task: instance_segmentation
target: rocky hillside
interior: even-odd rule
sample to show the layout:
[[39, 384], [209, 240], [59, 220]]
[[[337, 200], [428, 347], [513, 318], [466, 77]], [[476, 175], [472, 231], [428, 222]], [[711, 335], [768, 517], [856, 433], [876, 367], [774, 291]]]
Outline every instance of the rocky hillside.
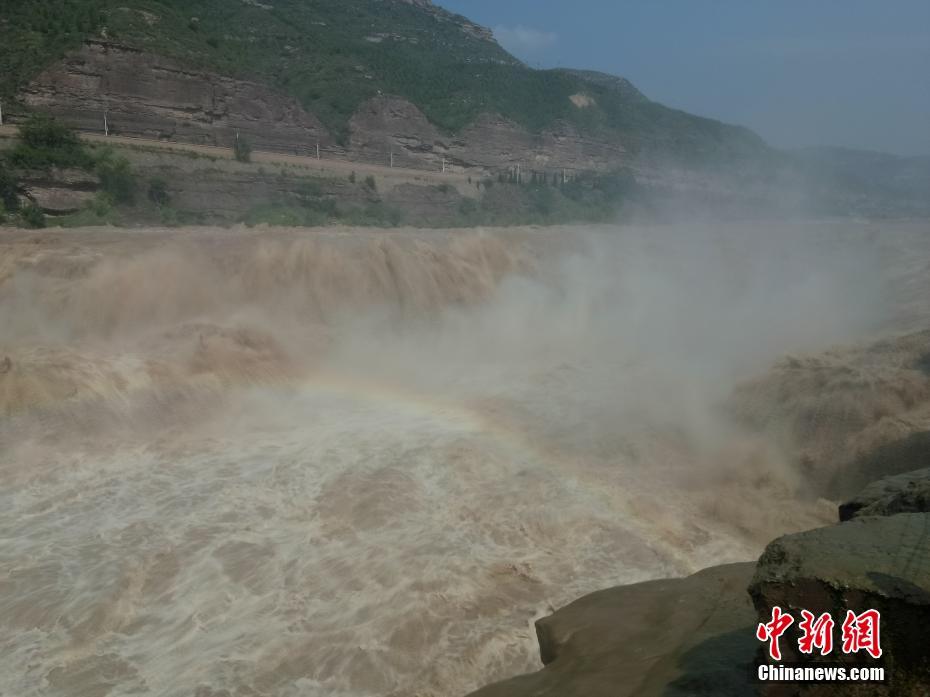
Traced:
[[395, 166], [441, 170], [443, 161], [460, 168], [494, 171], [522, 164], [525, 169], [605, 171], [623, 161], [627, 152], [619, 142], [597, 135], [583, 136], [570, 122], [558, 122], [540, 132], [532, 133], [500, 115], [482, 114], [451, 138], [411, 102], [399, 97], [373, 96], [360, 105], [346, 124], [347, 140], [342, 140], [295, 98], [256, 82], [241, 80], [185, 66], [180, 61], [108, 41], [92, 41], [83, 45], [30, 82], [19, 94], [28, 107], [51, 113], [84, 130], [102, 130], [105, 110], [111, 132], [154, 139], [228, 146], [239, 133], [258, 148], [266, 151], [315, 155], [318, 145], [324, 157], [388, 164], [393, 150]]
[[116, 132], [223, 141], [235, 127], [268, 134], [267, 145], [276, 147], [349, 149], [355, 154], [384, 156], [391, 147], [410, 157], [430, 156], [501, 168], [522, 163], [524, 168], [605, 168], [628, 164], [635, 157], [690, 163], [759, 156], [768, 150], [759, 138], [747, 130], [669, 109], [646, 98], [625, 80], [584, 71], [530, 69], [500, 48], [488, 30], [423, 0], [322, 0], [311, 3], [294, 0], [197, 0], [56, 0], [21, 3], [5, 12], [0, 24], [0, 40], [7, 49], [0, 57], [0, 96], [61, 114], [80, 125], [101, 127], [103, 108], [110, 110]]
[[923, 217], [930, 215], [930, 160], [831, 150], [785, 152], [772, 149], [750, 130], [668, 108], [651, 100], [625, 79], [586, 70], [533, 70], [500, 48], [490, 31], [425, 0], [44, 0], [6, 6], [0, 18], [0, 93], [7, 122], [23, 122], [31, 112], [49, 113], [84, 131], [104, 131], [104, 114], [110, 134], [229, 147], [241, 136], [259, 150], [440, 172], [449, 167], [476, 179], [518, 176], [518, 183], [617, 173], [634, 177], [650, 211], [746, 217], [820, 216]]

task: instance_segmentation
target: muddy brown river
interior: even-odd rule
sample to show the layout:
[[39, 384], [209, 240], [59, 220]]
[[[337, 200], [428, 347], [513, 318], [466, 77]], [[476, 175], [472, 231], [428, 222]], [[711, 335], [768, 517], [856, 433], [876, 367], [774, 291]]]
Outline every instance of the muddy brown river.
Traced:
[[834, 503], [804, 495], [804, 480], [789, 458], [763, 436], [740, 429], [721, 407], [736, 384], [758, 374], [785, 352], [813, 351], [928, 326], [930, 228], [924, 223], [822, 223], [435, 231], [232, 229], [0, 231], [0, 695], [225, 697], [315, 695], [339, 697], [448, 697], [539, 666], [532, 621], [581, 595], [613, 585], [690, 572], [712, 564], [754, 558], [771, 537], [831, 520]]

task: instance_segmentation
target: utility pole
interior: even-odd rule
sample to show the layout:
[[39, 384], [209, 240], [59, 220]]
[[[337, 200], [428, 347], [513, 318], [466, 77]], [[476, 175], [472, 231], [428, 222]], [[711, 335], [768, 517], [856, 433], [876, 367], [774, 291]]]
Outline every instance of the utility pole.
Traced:
[[394, 166], [394, 154], [392, 149], [390, 152], [390, 167], [393, 168]]
[[105, 109], [103, 114], [104, 118], [104, 132], [105, 136], [109, 136], [108, 115], [106, 110]]
[[0, 126], [4, 125], [3, 124], [3, 118], [2, 105], [2, 101], [0, 101]]
[[316, 147], [316, 156], [319, 161], [320, 159], [320, 146], [319, 142], [317, 142]]
[[442, 159], [442, 173], [445, 173], [446, 171], [446, 164], [444, 156]]

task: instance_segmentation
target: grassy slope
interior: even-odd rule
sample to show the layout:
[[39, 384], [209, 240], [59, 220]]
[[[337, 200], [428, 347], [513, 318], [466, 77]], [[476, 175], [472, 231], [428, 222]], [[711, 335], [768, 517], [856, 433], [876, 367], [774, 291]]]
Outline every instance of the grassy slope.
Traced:
[[[535, 131], [564, 118], [584, 131], [616, 134], [633, 150], [686, 162], [729, 161], [734, 157], [757, 156], [767, 150], [759, 138], [747, 130], [673, 110], [646, 99], [625, 81], [582, 71], [529, 69], [493, 42], [461, 30], [464, 19], [440, 10], [435, 13], [393, 0], [25, 0], [0, 0], [4, 5], [0, 27], [0, 95], [10, 99], [22, 85], [84, 39], [104, 32], [113, 39], [179, 59], [185, 63], [270, 84], [295, 96], [335, 133], [344, 137], [348, 120], [361, 102], [381, 91], [406, 97], [419, 106], [434, 124], [452, 133], [483, 112], [497, 112]], [[568, 98], [580, 91], [596, 99], [596, 108], [577, 109]]]

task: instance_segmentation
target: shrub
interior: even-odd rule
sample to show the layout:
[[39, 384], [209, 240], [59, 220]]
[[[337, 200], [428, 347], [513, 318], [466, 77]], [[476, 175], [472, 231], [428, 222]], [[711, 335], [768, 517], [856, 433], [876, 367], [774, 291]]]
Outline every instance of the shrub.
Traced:
[[240, 162], [250, 162], [251, 160], [252, 148], [250, 143], [246, 139], [241, 137], [237, 133], [237, 137], [233, 148], [235, 159]]
[[372, 191], [376, 191], [377, 190], [375, 178], [371, 174], [365, 178], [365, 186]]
[[396, 226], [401, 224], [403, 220], [403, 213], [398, 209], [380, 202], [369, 204], [361, 208], [353, 207], [340, 211], [340, 220], [346, 224], [360, 226]]
[[93, 165], [93, 159], [73, 131], [53, 118], [46, 116], [33, 116], [19, 127], [19, 142], [11, 152], [10, 159], [13, 166], [25, 169], [47, 169], [54, 166], [90, 169]]
[[68, 150], [80, 147], [80, 142], [76, 134], [69, 128], [52, 117], [41, 115], [36, 115], [29, 118], [19, 129], [20, 138], [23, 143], [32, 148], [48, 148], [58, 150]]
[[105, 218], [113, 212], [114, 206], [114, 199], [108, 192], [100, 192], [86, 205], [86, 209], [90, 211], [100, 218]]
[[309, 198], [299, 200], [298, 203], [307, 210], [333, 218], [338, 217], [339, 211], [336, 201], [332, 199], [318, 198], [310, 199]]
[[307, 179], [303, 179], [296, 185], [296, 193], [299, 198], [304, 199], [310, 199], [320, 197], [322, 194], [322, 188], [319, 182]]
[[177, 210], [168, 205], [161, 205], [158, 210], [160, 221], [163, 225], [171, 227], [179, 225], [179, 216]]
[[149, 180], [148, 193], [148, 199], [157, 206], [167, 206], [170, 202], [170, 194], [168, 193], [167, 182], [158, 176]]
[[0, 159], [0, 205], [7, 211], [15, 211], [19, 209], [18, 187], [18, 183], [4, 161]]
[[463, 198], [459, 205], [459, 213], [467, 218], [468, 218], [474, 215], [478, 212], [479, 208], [478, 202], [476, 200], [469, 198]]
[[352, 171], [348, 177], [349, 182], [354, 184], [355, 182], [356, 184], [356, 175], [355, 171]]
[[207, 220], [207, 216], [203, 213], [198, 211], [178, 210], [169, 205], [165, 205], [158, 208], [159, 219], [162, 224], [169, 227], [174, 227], [182, 225], [201, 225]]
[[245, 224], [251, 226], [259, 224], [266, 224], [271, 226], [306, 227], [322, 225], [328, 222], [326, 214], [304, 208], [292, 206], [271, 204], [257, 206], [251, 209], [242, 219]]
[[135, 201], [136, 182], [131, 170], [130, 164], [126, 158], [113, 155], [112, 151], [108, 149], [101, 152], [96, 164], [95, 170], [101, 182], [101, 188], [113, 197], [117, 203], [126, 204], [131, 204]]
[[114, 206], [114, 201], [111, 195], [105, 192], [100, 192], [79, 211], [69, 215], [54, 219], [53, 224], [57, 226], [68, 228], [105, 225], [118, 225], [121, 221], [120, 217]]
[[20, 218], [22, 222], [26, 227], [36, 229], [46, 227], [46, 219], [42, 210], [35, 203], [31, 203], [20, 210]]

